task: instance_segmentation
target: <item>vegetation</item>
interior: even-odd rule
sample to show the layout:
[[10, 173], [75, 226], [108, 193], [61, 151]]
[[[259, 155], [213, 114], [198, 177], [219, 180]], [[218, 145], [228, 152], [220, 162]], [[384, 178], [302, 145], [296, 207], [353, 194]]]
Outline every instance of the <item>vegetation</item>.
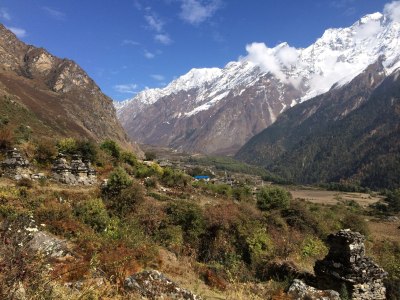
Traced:
[[[16, 184], [0, 185], [0, 221], [11, 225], [32, 214], [40, 228], [68, 241], [71, 245], [74, 259], [70, 261], [55, 262], [17, 245], [20, 241], [10, 239], [9, 232], [0, 230], [2, 241], [13, 241], [0, 244], [0, 264], [7, 268], [0, 270], [0, 291], [10, 292], [16, 282], [11, 278], [18, 278], [31, 299], [36, 299], [39, 293], [50, 299], [61, 299], [71, 291], [64, 287], [63, 282], [83, 282], [83, 291], [73, 291], [84, 300], [84, 294], [113, 299], [123, 299], [126, 295], [123, 289], [123, 282], [125, 277], [143, 268], [155, 268], [184, 280], [186, 276], [190, 276], [190, 282], [202, 286], [200, 294], [214, 293], [221, 298], [227, 297], [249, 299], [265, 298], [275, 294], [284, 297], [284, 289], [289, 282], [278, 278], [266, 281], [271, 262], [288, 261], [302, 269], [311, 270], [315, 260], [323, 258], [328, 250], [324, 242], [327, 235], [341, 228], [351, 228], [367, 235], [370, 241], [368, 250], [390, 274], [387, 285], [394, 290], [399, 279], [398, 269], [399, 253], [398, 241], [393, 240], [383, 243], [373, 240], [376, 236], [370, 222], [364, 217], [371, 214], [371, 210], [349, 201], [340, 201], [335, 205], [320, 205], [294, 199], [285, 187], [273, 185], [263, 186], [254, 195], [255, 186], [237, 182], [232, 185], [195, 181], [182, 171], [170, 167], [162, 168], [156, 163], [142, 162], [132, 153], [109, 141], [99, 145], [86, 141], [81, 142], [74, 139], [64, 139], [48, 145], [71, 155], [77, 153], [91, 155], [98, 170], [100, 179], [108, 179], [107, 184], [100, 187], [71, 187], [58, 185], [50, 181], [43, 187], [39, 182], [23, 180]], [[399, 190], [386, 192], [384, 205], [387, 209], [380, 214], [398, 214]], [[49, 151], [41, 161], [45, 169], [55, 153]], [[101, 276], [106, 283], [102, 286], [90, 284], [95, 276]], [[2, 253], [17, 253], [19, 260], [10, 259]], [[31, 155], [37, 160], [37, 152], [33, 151]], [[45, 268], [51, 262], [52, 269]]]

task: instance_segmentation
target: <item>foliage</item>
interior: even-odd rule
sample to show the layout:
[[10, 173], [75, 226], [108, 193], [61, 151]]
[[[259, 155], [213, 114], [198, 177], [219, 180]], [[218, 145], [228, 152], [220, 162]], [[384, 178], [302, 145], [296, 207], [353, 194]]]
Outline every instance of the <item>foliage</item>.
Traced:
[[150, 161], [151, 161], [155, 160], [157, 156], [155, 152], [150, 151], [146, 151], [145, 154], [145, 160]]
[[242, 186], [233, 188], [232, 191], [232, 195], [235, 200], [241, 201], [245, 201], [252, 200], [252, 192], [250, 187], [245, 185]]
[[135, 207], [143, 201], [144, 197], [144, 188], [138, 183], [133, 181], [128, 187], [121, 189], [119, 193], [109, 198], [107, 202], [110, 209], [114, 212], [119, 216], [124, 216], [132, 212]]
[[301, 254], [303, 257], [307, 257], [315, 259], [321, 259], [327, 254], [328, 250], [328, 249], [321, 239], [312, 236], [307, 236], [303, 241], [301, 245]]
[[[266, 176], [270, 173], [263, 168], [246, 164], [235, 159], [230, 157], [224, 156], [206, 156], [201, 158], [197, 158], [191, 157], [188, 162], [193, 162], [197, 164], [210, 166], [214, 166], [218, 170], [234, 172], [249, 174], [262, 176]], [[199, 175], [198, 173], [194, 175]], [[207, 175], [209, 174], [204, 174]]]
[[133, 180], [132, 179], [129, 175], [123, 168], [119, 167], [114, 170], [114, 171], [110, 173], [107, 184], [103, 189], [102, 191], [104, 196], [109, 197], [111, 197], [117, 195], [124, 189], [128, 187], [132, 184]]
[[105, 230], [110, 222], [110, 219], [107, 211], [102, 199], [95, 198], [97, 199], [92, 199], [78, 203], [74, 210], [74, 214], [84, 223], [88, 225], [98, 232], [101, 232]]
[[184, 240], [193, 246], [197, 243], [200, 237], [205, 231], [205, 222], [203, 214], [201, 208], [197, 205], [193, 203], [184, 201], [180, 201], [178, 202], [174, 202], [168, 205], [166, 211], [172, 225], [179, 226], [181, 227], [184, 233]]
[[289, 207], [291, 198], [291, 194], [283, 188], [276, 186], [267, 186], [261, 188], [257, 195], [257, 205], [259, 209], [264, 210], [281, 209], [285, 209]]
[[186, 187], [189, 183], [191, 181], [191, 177], [178, 170], [166, 167], [164, 170], [160, 180], [163, 184], [169, 187]]
[[109, 139], [107, 139], [101, 143], [100, 148], [105, 151], [109, 153], [114, 159], [120, 159], [121, 153], [121, 149], [119, 145], [114, 141]]
[[66, 138], [64, 138], [58, 141], [57, 144], [58, 151], [66, 155], [69, 155], [76, 154], [77, 150], [77, 142], [74, 138], [70, 137]]
[[132, 152], [124, 151], [121, 154], [121, 160], [126, 163], [133, 167], [137, 166], [138, 164], [137, 158], [136, 157]]
[[55, 158], [57, 154], [57, 149], [54, 143], [50, 140], [42, 139], [36, 143], [36, 145], [34, 157], [37, 162], [41, 164], [48, 164], [52, 163]]
[[12, 129], [8, 126], [3, 126], [5, 127], [0, 127], [0, 150], [4, 151], [9, 149], [13, 146], [14, 142], [14, 133]]

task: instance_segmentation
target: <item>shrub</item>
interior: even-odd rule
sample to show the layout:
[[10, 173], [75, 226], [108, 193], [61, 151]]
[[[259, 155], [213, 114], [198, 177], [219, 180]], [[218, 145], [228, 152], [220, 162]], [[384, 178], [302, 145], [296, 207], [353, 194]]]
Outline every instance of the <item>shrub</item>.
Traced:
[[7, 126], [6, 127], [0, 128], [0, 150], [4, 150], [3, 151], [11, 148], [14, 142], [14, 134], [11, 128]]
[[31, 188], [33, 187], [33, 183], [31, 179], [27, 178], [23, 178], [21, 179], [17, 182], [17, 186], [22, 187]]
[[167, 186], [172, 187], [186, 187], [192, 178], [180, 171], [172, 169], [173, 168], [165, 168], [161, 178], [161, 182]]
[[144, 199], [144, 188], [138, 183], [132, 183], [132, 181], [130, 186], [121, 190], [116, 196], [109, 198], [108, 202], [110, 207], [114, 212], [120, 216], [124, 216], [128, 214], [134, 210], [135, 206], [142, 202]]
[[97, 162], [98, 158], [98, 147], [93, 141], [85, 140], [81, 140], [77, 142], [77, 152], [81, 154], [83, 160], [89, 160], [92, 162]]
[[321, 258], [321, 259], [326, 255], [328, 250], [326, 246], [323, 242], [323, 241], [315, 237], [309, 236], [307, 238], [303, 240], [301, 247], [301, 255], [304, 257], [317, 258]]
[[151, 161], [156, 159], [156, 153], [151, 151], [147, 151], [146, 153], [145, 151], [145, 160]]
[[291, 198], [292, 198], [290, 192], [280, 187], [274, 186], [267, 186], [269, 187], [264, 187], [258, 192], [257, 197], [257, 205], [259, 209], [264, 211], [268, 210], [277, 209], [285, 209], [289, 207]]
[[78, 203], [74, 210], [74, 214], [84, 223], [92, 227], [95, 231], [100, 232], [104, 231], [107, 227], [110, 221], [105, 205], [101, 199], [92, 199]]
[[107, 185], [104, 187], [102, 191], [104, 196], [109, 197], [111, 197], [117, 195], [121, 192], [121, 190], [126, 188], [130, 186], [131, 185], [133, 181], [129, 175], [124, 169], [119, 167], [112, 172], [111, 172], [109, 176]]
[[57, 154], [57, 149], [53, 141], [49, 140], [41, 140], [36, 144], [35, 155], [34, 157], [38, 163], [43, 164], [47, 164], [52, 163], [55, 158]]
[[167, 212], [168, 216], [171, 221], [172, 225], [176, 225], [181, 227], [184, 233], [184, 237], [185, 241], [191, 243], [192, 245], [196, 243], [201, 235], [205, 232], [205, 222], [203, 214], [201, 208], [197, 205], [193, 203], [182, 201], [171, 203], [167, 208]]
[[64, 154], [69, 155], [75, 154], [77, 151], [77, 143], [75, 139], [71, 137], [67, 137], [69, 138], [65, 138], [58, 141], [57, 144], [58, 151]]
[[115, 141], [107, 139], [107, 140], [104, 141], [100, 146], [101, 149], [107, 152], [114, 158], [118, 160], [120, 159], [121, 155], [121, 149], [117, 143]]
[[250, 187], [246, 186], [241, 186], [243, 187], [237, 187], [232, 189], [232, 194], [233, 198], [239, 201], [247, 201], [252, 199], [252, 193]]
[[251, 234], [246, 238], [246, 242], [248, 246], [250, 254], [251, 261], [254, 265], [258, 263], [264, 258], [271, 255], [273, 250], [273, 245], [272, 241], [268, 235], [265, 228], [255, 228], [255, 230], [251, 232]]
[[126, 163], [133, 167], [138, 165], [138, 162], [136, 156], [131, 152], [127, 152], [125, 151], [121, 153], [121, 160]]

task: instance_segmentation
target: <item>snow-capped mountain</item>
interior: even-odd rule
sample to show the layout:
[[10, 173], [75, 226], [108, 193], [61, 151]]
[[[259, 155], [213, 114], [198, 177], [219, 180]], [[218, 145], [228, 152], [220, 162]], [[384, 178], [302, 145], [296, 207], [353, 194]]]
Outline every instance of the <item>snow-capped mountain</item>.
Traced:
[[271, 49], [261, 43], [253, 43], [246, 47], [248, 55], [228, 64], [222, 69], [215, 68], [207, 69], [193, 69], [172, 82], [164, 89], [149, 89], [116, 106], [119, 118], [129, 135], [142, 143], [168, 146], [191, 152], [216, 153], [232, 153], [253, 136], [274, 122], [279, 115], [286, 109], [336, 87], [345, 85], [378, 59], [382, 59], [386, 74], [390, 74], [400, 66], [400, 24], [388, 10], [385, 14], [376, 13], [365, 16], [348, 28], [329, 29], [313, 44], [306, 48], [298, 49], [283, 43]]

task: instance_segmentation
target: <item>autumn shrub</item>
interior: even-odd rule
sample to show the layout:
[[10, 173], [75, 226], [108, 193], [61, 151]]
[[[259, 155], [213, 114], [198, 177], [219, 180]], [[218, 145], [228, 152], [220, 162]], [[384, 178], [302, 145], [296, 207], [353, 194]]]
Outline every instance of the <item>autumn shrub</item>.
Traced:
[[33, 187], [33, 183], [31, 179], [27, 178], [23, 178], [21, 179], [17, 182], [17, 186], [22, 187], [31, 188]]
[[159, 230], [156, 239], [164, 246], [171, 251], [175, 252], [176, 253], [180, 253], [183, 245], [184, 240], [183, 237], [183, 231], [181, 226], [177, 225], [169, 225]]
[[102, 189], [102, 193], [104, 197], [109, 198], [118, 195], [121, 191], [122, 190], [128, 187], [132, 184], [133, 180], [132, 179], [126, 171], [122, 168], [119, 167], [109, 174], [107, 185]]
[[184, 188], [182, 187], [187, 187], [191, 180], [191, 177], [178, 170], [177, 170], [170, 168], [165, 168], [161, 177], [160, 181], [165, 185], [169, 187], [179, 187]]
[[48, 140], [44, 139], [43, 140], [37, 141], [35, 151], [34, 158], [38, 163], [43, 165], [50, 164], [52, 163], [57, 155], [58, 152], [55, 144], [52, 140]]
[[130, 166], [134, 167], [138, 165], [138, 162], [136, 157], [132, 152], [124, 151], [121, 154], [121, 161], [130, 165]]
[[185, 201], [179, 201], [170, 203], [166, 209], [167, 214], [171, 225], [179, 226], [182, 228], [184, 235], [184, 241], [190, 246], [194, 249], [198, 247], [198, 244], [201, 236], [205, 231], [205, 227], [206, 225], [203, 213], [201, 209], [197, 204]]
[[113, 197], [108, 197], [107, 205], [110, 209], [119, 216], [123, 216], [127, 215], [132, 212], [137, 205], [144, 201], [144, 195], [145, 195], [143, 186], [136, 182], [131, 182], [130, 185], [120, 190], [118, 194], [111, 196]]
[[250, 201], [253, 199], [252, 194], [251, 188], [249, 186], [245, 185], [244, 186], [236, 187], [232, 189], [232, 195], [235, 200], [242, 201]]
[[5, 126], [0, 128], [0, 151], [4, 151], [10, 149], [13, 145], [15, 141], [14, 140], [14, 133], [12, 129], [8, 126]]
[[57, 143], [57, 147], [58, 151], [66, 155], [70, 155], [78, 153], [77, 152], [77, 142], [74, 138], [70, 137], [66, 138], [64, 138], [58, 141]]
[[100, 148], [105, 151], [109, 153], [114, 159], [119, 160], [121, 156], [121, 153], [122, 151], [120, 147], [115, 141], [108, 139], [106, 139], [101, 143]]
[[303, 241], [301, 245], [301, 253], [302, 257], [307, 258], [318, 259], [322, 259], [327, 254], [328, 250], [328, 249], [322, 240], [316, 237], [312, 236], [307, 236]]
[[342, 228], [345, 229], [350, 229], [353, 231], [359, 232], [365, 236], [369, 236], [370, 232], [366, 221], [364, 216], [358, 214], [350, 213], [346, 213], [341, 222], [342, 224]]
[[291, 198], [292, 198], [290, 192], [289, 192], [283, 188], [276, 186], [267, 186], [261, 188], [257, 195], [257, 205], [259, 209], [266, 211], [266, 210], [281, 209], [285, 209], [289, 207]]
[[103, 232], [107, 227], [110, 222], [110, 218], [107, 211], [102, 199], [95, 198], [97, 199], [92, 199], [80, 202], [75, 206], [74, 211], [75, 216], [84, 223], [88, 225], [98, 232]]
[[98, 145], [94, 142], [90, 140], [82, 139], [84, 140], [78, 140], [77, 143], [76, 147], [77, 147], [76, 151], [81, 155], [83, 160], [88, 160], [92, 162], [97, 164], [98, 162], [99, 149]]

